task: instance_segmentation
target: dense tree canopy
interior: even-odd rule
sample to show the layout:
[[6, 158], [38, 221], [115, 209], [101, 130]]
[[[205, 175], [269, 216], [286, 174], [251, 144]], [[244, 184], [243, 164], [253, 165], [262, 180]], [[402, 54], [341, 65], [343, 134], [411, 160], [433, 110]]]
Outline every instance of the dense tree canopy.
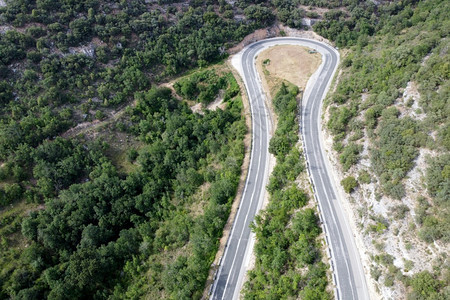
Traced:
[[[46, 140], [36, 148], [21, 143], [14, 157], [14, 164], [2, 167], [3, 179], [9, 175], [5, 168], [21, 168], [21, 181], [31, 177], [37, 183], [31, 188], [24, 183], [6, 186], [0, 195], [2, 202], [15, 200], [25, 194], [33, 201], [45, 200], [45, 208], [30, 213], [19, 227], [29, 246], [15, 261], [8, 261], [14, 250], [5, 251], [1, 259], [2, 299], [8, 296], [39, 298], [91, 298], [102, 299], [111, 296], [123, 297], [128, 293], [154, 293], [162, 290], [173, 298], [198, 298], [203, 289], [209, 267], [236, 191], [243, 155], [242, 138], [246, 131], [241, 114], [242, 105], [236, 93], [236, 82], [231, 74], [219, 75], [210, 70], [204, 82], [212, 86], [219, 81], [227, 96], [225, 110], [205, 111], [204, 115], [194, 114], [186, 104], [173, 98], [171, 90], [166, 88], [155, 88], [135, 94], [136, 106], [121, 119], [126, 131], [142, 141], [144, 145], [135, 155], [136, 171], [127, 174], [119, 173], [105, 153], [109, 146], [100, 142], [87, 143], [58, 137], [53, 140]], [[143, 268], [133, 263], [146, 264], [146, 270], [162, 268], [155, 279], [159, 285], [142, 287]], [[160, 255], [172, 255], [185, 248], [173, 262], [162, 265], [150, 263]], [[193, 214], [188, 211], [195, 201], [205, 201], [202, 214]], [[207, 196], [199, 198], [195, 194], [201, 185], [210, 185]]]

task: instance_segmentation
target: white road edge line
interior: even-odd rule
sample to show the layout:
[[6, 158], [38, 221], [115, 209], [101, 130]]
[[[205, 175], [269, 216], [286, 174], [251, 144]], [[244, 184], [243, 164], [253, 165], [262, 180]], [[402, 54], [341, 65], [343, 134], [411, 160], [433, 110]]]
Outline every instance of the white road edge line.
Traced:
[[[249, 210], [248, 210], [244, 220], [244, 227], [247, 222], [248, 217], [253, 201], [256, 190], [257, 183], [259, 178], [260, 178], [260, 172], [259, 172], [261, 164], [261, 159], [262, 153], [261, 151], [258, 160], [257, 178], [256, 176], [255, 182], [253, 186], [254, 187], [249, 205]], [[237, 255], [237, 250], [233, 258], [231, 267], [226, 282], [224, 290], [222, 297], [222, 299], [224, 299], [228, 285], [229, 280], [232, 273]], [[239, 248], [244, 230], [243, 230], [239, 238], [238, 244], [236, 249], [240, 249]], [[260, 125], [259, 128], [260, 137], [262, 137], [262, 128]], [[259, 119], [261, 123], [261, 114], [260, 110], [258, 114], [259, 118]], [[262, 138], [260, 138], [260, 148], [262, 148]]]
[[[320, 73], [324, 67], [326, 61], [328, 69], [331, 65], [327, 59], [331, 59], [331, 50], [335, 54], [337, 59], [336, 64], [329, 79], [326, 84], [323, 94], [319, 102], [319, 116], [317, 119], [319, 139], [319, 143], [316, 143], [321, 150], [323, 158], [320, 167], [324, 169], [323, 162], [325, 163], [327, 171], [330, 167], [330, 164], [324, 150], [323, 143], [323, 136], [321, 122], [321, 115], [323, 100], [328, 91], [339, 64], [339, 54], [337, 50], [323, 43], [313, 40], [302, 38], [279, 38], [269, 39], [254, 43], [245, 48], [233, 58], [232, 63], [240, 74], [245, 84], [247, 93], [249, 96], [249, 102], [251, 102], [248, 81], [244, 72], [242, 59], [245, 54], [252, 59], [251, 62], [247, 60], [247, 66], [248, 70], [253, 63], [253, 70], [257, 76], [259, 75], [255, 70], [254, 59], [260, 52], [269, 47], [279, 44], [295, 44], [313, 48], [321, 53], [322, 57], [326, 57], [319, 68], [309, 79], [304, 94], [304, 100], [301, 105], [302, 109], [302, 130], [304, 127], [304, 122], [303, 113], [309, 98], [313, 85], [312, 81], [322, 80], [327, 77]], [[232, 239], [235, 228], [235, 224], [239, 217], [239, 213], [232, 228], [231, 236], [229, 236], [224, 254], [220, 260], [220, 266], [215, 281], [211, 295], [215, 293], [224, 261], [229, 249], [228, 244]], [[335, 261], [336, 257], [334, 253], [332, 245], [328, 241], [328, 227], [327, 222], [323, 222], [326, 236], [326, 241], [329, 246], [328, 249], [331, 255], [331, 264], [332, 270], [336, 269], [337, 265]], [[363, 292], [367, 293], [365, 278], [365, 272], [361, 270], [362, 265], [359, 259], [356, 267], [359, 276], [363, 279], [362, 286]], [[243, 258], [248, 259], [249, 248], [253, 249], [254, 239], [254, 235], [251, 231], [245, 253]], [[333, 281], [336, 281], [336, 292], [335, 296], [339, 298], [339, 280], [338, 271], [333, 271]], [[349, 239], [352, 247], [348, 251], [359, 257], [359, 253], [355, 248], [356, 245], [352, 235]], [[223, 298], [228, 287], [228, 281], [234, 266], [237, 253], [235, 253], [230, 271], [227, 278], [227, 282], [224, 288], [224, 293]], [[329, 176], [331, 184], [334, 188], [336, 194], [336, 198], [340, 198], [339, 190], [336, 188], [336, 184], [334, 176]], [[250, 103], [250, 107], [252, 118], [252, 131], [254, 130], [256, 121], [254, 115], [254, 111], [252, 103]], [[246, 261], [243, 261], [241, 267], [237, 284], [240, 284], [240, 278], [246, 269]], [[252, 134], [252, 147], [250, 161], [250, 167], [254, 157], [255, 152], [254, 137]], [[330, 210], [334, 222], [336, 223], [336, 218], [334, 210], [334, 203], [330, 202]], [[258, 172], [255, 179], [255, 183], [258, 182], [262, 151], [259, 153]], [[232, 299], [238, 299], [240, 286], [236, 286]], [[251, 50], [248, 49], [254, 44], [260, 44], [261, 47], [253, 50], [254, 54], [250, 56]], [[266, 163], [263, 180], [264, 186], [267, 180], [267, 171], [269, 168]], [[349, 233], [352, 233], [345, 217], [344, 216], [343, 224]], [[248, 172], [243, 195], [247, 190], [250, 172]], [[320, 211], [323, 211], [320, 201], [317, 198], [316, 192], [314, 196], [318, 204]], [[312, 176], [308, 167], [309, 179], [312, 184], [313, 189], [315, 190]], [[304, 140], [303, 144], [305, 156], [307, 156], [307, 146]], [[351, 274], [347, 260], [344, 258], [347, 270]], [[250, 209], [253, 201], [255, 190], [254, 190], [251, 197]], [[259, 200], [256, 214], [263, 203]], [[319, 171], [320, 182], [324, 185], [324, 181]], [[326, 198], [330, 199], [329, 192], [325, 189]], [[242, 231], [238, 242], [238, 249], [240, 244], [243, 232]], [[343, 212], [339, 201], [336, 201], [339, 209]], [[264, 113], [267, 113], [265, 103], [263, 100]], [[244, 224], [247, 222], [249, 212], [247, 212]], [[364, 293], [363, 297], [369, 299], [369, 295]], [[342, 247], [343, 239], [339, 239], [340, 246]], [[265, 129], [269, 132], [269, 126], [269, 121]], [[352, 286], [351, 290], [354, 298], [354, 290]], [[253, 81], [251, 85], [259, 85]], [[303, 129], [301, 133], [305, 141]], [[259, 111], [259, 116], [261, 121], [261, 111]], [[260, 200], [264, 197], [260, 194]], [[337, 233], [341, 238], [341, 232]], [[312, 144], [314, 150], [316, 145]], [[240, 197], [242, 202], [244, 196]], [[260, 96], [264, 97], [263, 92]], [[310, 124], [313, 123], [311, 118]], [[262, 130], [260, 127], [260, 135]], [[261, 138], [260, 144], [263, 142]], [[309, 161], [306, 161], [307, 166]], [[236, 64], [234, 62], [241, 62]], [[263, 193], [265, 192], [265, 187]]]

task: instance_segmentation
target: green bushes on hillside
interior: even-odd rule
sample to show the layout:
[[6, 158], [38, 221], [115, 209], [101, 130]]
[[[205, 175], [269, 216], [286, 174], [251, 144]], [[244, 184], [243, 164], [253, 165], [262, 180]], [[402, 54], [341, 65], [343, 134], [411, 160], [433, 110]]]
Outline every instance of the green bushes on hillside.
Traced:
[[[340, 161], [346, 171], [358, 160], [358, 153], [362, 150], [358, 140], [365, 132], [372, 143], [369, 149], [371, 162], [384, 193], [396, 199], [401, 199], [405, 194], [403, 183], [405, 176], [412, 169], [419, 148], [436, 146], [446, 148], [446, 135], [450, 107], [445, 100], [448, 90], [448, 72], [444, 72], [448, 65], [445, 61], [448, 54], [442, 50], [448, 47], [448, 41], [438, 38], [448, 34], [444, 28], [445, 18], [441, 12], [445, 11], [448, 5], [439, 1], [433, 3], [420, 3], [416, 5], [395, 3], [379, 6], [384, 9], [378, 13], [380, 18], [379, 33], [371, 39], [367, 40], [367, 45], [355, 47], [344, 61], [346, 67], [334, 94], [331, 99], [333, 104], [329, 109], [330, 117], [327, 126], [334, 136], [335, 148], [340, 154]], [[421, 112], [416, 110], [408, 116], [402, 115], [404, 110], [412, 111], [413, 99], [408, 105], [400, 93], [408, 81], [416, 82], [421, 96], [418, 102], [426, 116], [423, 121], [415, 119], [414, 115]], [[392, 105], [405, 101], [401, 112]], [[432, 131], [438, 132], [436, 141], [429, 139]], [[332, 17], [339, 19], [343, 14], [337, 12]], [[363, 124], [358, 120], [359, 116], [365, 117]], [[406, 21], [412, 17], [415, 21]], [[386, 16], [397, 16], [390, 19]]]
[[392, 115], [385, 113], [382, 121], [379, 126], [378, 134], [378, 138], [375, 142], [375, 148], [371, 150], [371, 160], [375, 173], [379, 176], [383, 190], [386, 194], [398, 199], [401, 199], [404, 195], [404, 189], [402, 184], [402, 180], [413, 166], [413, 161], [418, 153], [417, 148], [425, 145], [426, 137], [419, 130], [416, 122], [409, 118], [398, 119], [396, 114]]
[[[121, 174], [103, 154], [105, 144], [86, 144], [61, 138], [45, 142], [35, 149], [22, 147], [16, 163], [22, 163], [26, 177], [31, 176], [37, 180], [36, 187], [32, 191], [45, 198], [45, 208], [32, 212], [22, 222], [21, 231], [30, 246], [14, 259], [10, 255], [17, 255], [12, 249], [2, 252], [0, 259], [3, 297], [9, 296], [47, 298], [87, 298], [130, 297], [165, 294], [172, 298], [200, 298], [211, 262], [214, 258], [239, 180], [244, 152], [243, 139], [246, 129], [241, 113], [242, 105], [239, 97], [229, 98], [226, 110], [205, 111], [205, 115], [194, 114], [186, 104], [173, 99], [170, 89], [154, 89], [136, 94], [136, 106], [125, 119], [126, 129], [146, 144], [133, 156], [139, 167], [129, 174]], [[6, 197], [20, 197], [25, 191], [19, 184], [5, 187]], [[154, 274], [152, 285], [144, 284], [147, 272]], [[225, 79], [223, 88], [234, 88], [235, 81]], [[207, 186], [205, 197], [196, 195], [201, 185]], [[198, 206], [201, 211], [191, 211], [191, 206]]]
[[448, 220], [450, 220], [450, 207], [448, 201], [450, 197], [450, 154], [447, 153], [437, 157], [428, 159], [429, 165], [426, 171], [426, 182], [429, 195], [433, 198], [433, 207], [425, 208], [424, 215], [421, 220], [421, 227], [418, 235], [427, 242], [432, 242], [435, 240], [441, 239], [445, 242], [450, 242], [450, 228], [448, 225]]
[[[200, 295], [228, 213], [230, 200], [234, 196], [243, 156], [243, 134], [247, 131], [241, 116], [242, 105], [239, 98], [239, 88], [232, 75], [218, 76], [210, 72], [204, 73], [211, 84], [206, 88], [201, 80], [197, 91], [188, 97], [207, 104], [223, 89], [227, 109], [198, 115], [172, 97], [169, 90], [154, 88], [157, 84], [185, 71], [210, 64], [226, 57], [226, 50], [256, 28], [273, 21], [273, 14], [263, 6], [249, 13], [251, 20], [243, 22], [233, 19], [229, 4], [194, 2], [187, 6], [171, 5], [173, 1], [150, 3], [143, 1], [114, 1], [18, 0], [0, 8], [0, 134], [0, 209], [8, 208], [0, 214], [0, 298], [86, 298], [131, 297], [154, 292], [196, 298]], [[78, 129], [94, 125], [97, 120], [125, 131], [121, 133], [131, 140], [138, 139], [145, 145], [129, 156], [130, 173], [126, 170], [118, 171], [106, 155], [113, 156], [102, 141], [87, 142], [92, 136], [65, 137], [76, 134]], [[135, 109], [127, 109], [131, 114], [117, 122], [107, 118], [135, 100], [137, 104]], [[141, 287], [144, 272], [158, 270], [154, 287]], [[180, 270], [180, 278], [189, 282], [166, 281], [169, 270]], [[180, 248], [184, 249], [173, 268], [169, 266], [170, 256]], [[170, 229], [172, 225], [182, 227], [189, 226], [189, 233]], [[200, 190], [207, 194], [201, 202], [195, 194]], [[198, 209], [194, 212], [188, 212], [195, 202]], [[1, 219], [5, 213], [9, 222]]]
[[356, 180], [353, 176], [348, 176], [341, 181], [341, 185], [343, 186], [344, 190], [346, 193], [350, 193], [358, 186], [358, 182]]
[[[107, 111], [131, 101], [135, 92], [147, 90], [152, 84], [189, 69], [216, 61], [226, 56], [225, 49], [262, 24], [257, 20], [243, 23], [232, 19], [226, 19], [212, 9], [226, 4], [215, 4], [209, 10], [204, 3], [187, 8], [173, 6], [164, 13], [166, 6], [156, 8], [141, 1], [117, 3], [113, 1], [79, 1], [75, 4], [59, 0], [50, 4], [45, 1], [10, 1], [7, 6], [0, 8], [0, 24], [5, 26], [5, 33], [0, 35], [0, 148], [0, 159], [5, 160], [14, 155], [20, 143], [35, 147], [47, 139], [52, 139], [80, 123], [103, 118]], [[206, 88], [198, 85], [199, 90], [188, 97], [206, 103], [210, 102], [222, 87], [224, 82], [217, 82]]]
[[[406, 194], [405, 185], [410, 175], [423, 173], [423, 184], [414, 187], [418, 193], [408, 194], [408, 201], [416, 201], [415, 208], [396, 203], [391, 210], [395, 219], [403, 219], [408, 211], [414, 209], [411, 213], [415, 217], [408, 227], [412, 234], [429, 243], [448, 243], [450, 218], [447, 200], [450, 196], [447, 177], [448, 153], [448, 136], [450, 120], [449, 84], [448, 17], [446, 13], [450, 8], [448, 1], [406, 1], [377, 4], [375, 11], [367, 10], [374, 22], [369, 24], [374, 29], [373, 33], [365, 34], [356, 28], [368, 19], [364, 17], [355, 21], [352, 16], [357, 10], [334, 11], [326, 16], [324, 21], [315, 25], [316, 30], [332, 39], [340, 46], [350, 46], [348, 54], [342, 61], [342, 72], [335, 90], [328, 101], [329, 120], [327, 126], [334, 139], [334, 148], [339, 154], [339, 159], [345, 171], [357, 160], [363, 145], [368, 148], [371, 167], [359, 173], [358, 181], [350, 174], [342, 183], [349, 193], [357, 184], [375, 183], [375, 199], [379, 200], [383, 194], [397, 201], [403, 201]], [[439, 262], [432, 273], [424, 272], [412, 276], [402, 275], [393, 267], [387, 267], [389, 273], [384, 278], [384, 285], [392, 286], [399, 281], [410, 287], [408, 297], [412, 299], [445, 298], [448, 267]], [[387, 225], [376, 220], [377, 225], [369, 225], [368, 230], [381, 233], [386, 230]], [[380, 278], [380, 270], [373, 269], [374, 278]], [[393, 228], [391, 232], [397, 235], [399, 229]], [[424, 156], [426, 167], [422, 166]], [[428, 195], [424, 194], [426, 188]]]
[[225, 77], [218, 76], [215, 72], [211, 70], [207, 70], [202, 72], [196, 73], [186, 78], [181, 79], [174, 84], [174, 87], [177, 93], [187, 99], [191, 100], [195, 99], [205, 105], [209, 104], [211, 102], [216, 98], [218, 94], [220, 89], [224, 89], [226, 87], [227, 81]]

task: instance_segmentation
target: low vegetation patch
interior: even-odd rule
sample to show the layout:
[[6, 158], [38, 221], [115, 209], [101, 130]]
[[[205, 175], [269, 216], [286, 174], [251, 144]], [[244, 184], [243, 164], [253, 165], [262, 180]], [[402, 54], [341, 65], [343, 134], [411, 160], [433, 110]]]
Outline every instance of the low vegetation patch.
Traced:
[[352, 176], [348, 176], [341, 181], [341, 185], [342, 185], [346, 193], [351, 193], [358, 185], [358, 183], [356, 179]]

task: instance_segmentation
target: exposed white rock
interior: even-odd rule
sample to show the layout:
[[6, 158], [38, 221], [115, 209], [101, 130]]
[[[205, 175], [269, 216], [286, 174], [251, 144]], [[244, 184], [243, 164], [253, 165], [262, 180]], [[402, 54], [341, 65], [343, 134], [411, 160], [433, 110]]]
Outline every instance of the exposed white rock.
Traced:
[[316, 23], [316, 22], [320, 20], [316, 19], [308, 18], [303, 18], [301, 22], [302, 24], [302, 25], [310, 27]]
[[414, 119], [418, 120], [422, 120], [427, 116], [422, 110], [420, 106], [419, 107], [420, 94], [417, 87], [415, 83], [409, 80], [406, 87], [403, 91], [402, 97], [396, 101], [397, 107], [401, 110], [400, 118], [408, 116]]
[[92, 43], [89, 44], [84, 46], [76, 47], [70, 47], [69, 49], [69, 53], [74, 54], [83, 54], [89, 57], [95, 57], [95, 50], [96, 46]]
[[[387, 254], [392, 256], [394, 266], [400, 269], [403, 274], [409, 276], [425, 270], [431, 271], [436, 260], [441, 255], [450, 256], [450, 250], [447, 245], [440, 241], [430, 244], [426, 243], [417, 236], [418, 230], [415, 218], [415, 210], [417, 203], [417, 198], [421, 196], [428, 198], [425, 185], [425, 173], [428, 166], [427, 158], [437, 156], [438, 152], [427, 149], [421, 148], [412, 168], [403, 181], [406, 194], [401, 200], [396, 200], [386, 196], [382, 195], [380, 184], [376, 178], [372, 175], [372, 182], [368, 184], [360, 183], [360, 187], [351, 194], [349, 204], [359, 228], [364, 245], [369, 255], [382, 255]], [[363, 147], [360, 161], [347, 172], [343, 172], [338, 162], [339, 156], [332, 148], [332, 137], [327, 135], [326, 147], [332, 155], [333, 164], [339, 172], [339, 181], [346, 176], [352, 175], [357, 178], [360, 171], [365, 170], [374, 176], [370, 159], [370, 149], [372, 145], [365, 131], [364, 137], [359, 141]], [[410, 81], [394, 105], [401, 111], [400, 117], [410, 117], [416, 120], [421, 120], [426, 117], [419, 104], [420, 96], [415, 82]], [[405, 299], [407, 293], [404, 285], [394, 278], [394, 285], [386, 288], [385, 283], [387, 271], [385, 266], [377, 264], [374, 260], [370, 259], [364, 264], [377, 266], [383, 273], [377, 281], [372, 281], [378, 288], [381, 299]], [[379, 219], [387, 221], [388, 227], [381, 232], [375, 232], [373, 227]], [[403, 218], [396, 215], [391, 211], [393, 207], [406, 206], [407, 210]], [[367, 99], [368, 95], [362, 94], [363, 102]], [[329, 115], [325, 114], [324, 124], [326, 124]], [[435, 138], [436, 132], [431, 132], [430, 136]], [[364, 112], [357, 119], [362, 120]]]
[[0, 34], [4, 34], [8, 31], [12, 30], [14, 29], [10, 26], [4, 25], [5, 26], [0, 26]]

